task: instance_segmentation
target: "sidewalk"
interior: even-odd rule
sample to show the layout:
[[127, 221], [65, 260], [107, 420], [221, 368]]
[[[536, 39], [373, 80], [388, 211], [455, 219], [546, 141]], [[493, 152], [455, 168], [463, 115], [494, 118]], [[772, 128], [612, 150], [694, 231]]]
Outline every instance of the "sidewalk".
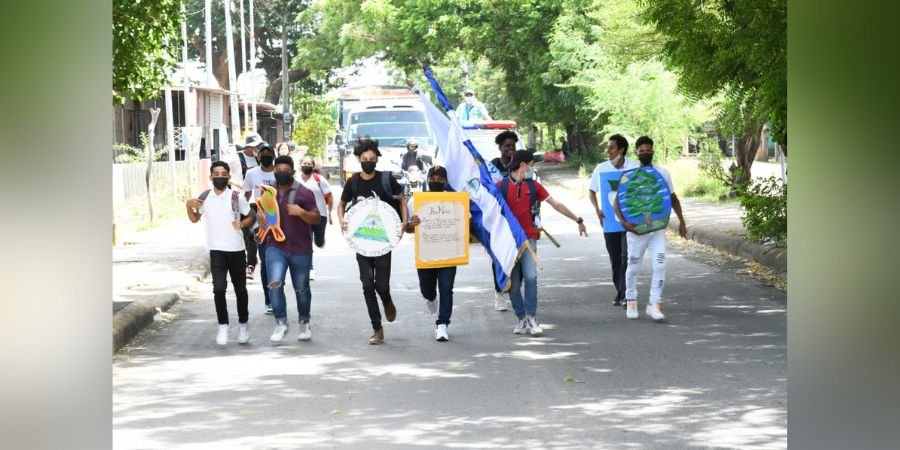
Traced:
[[167, 222], [150, 230], [123, 237], [118, 245], [113, 248], [112, 262], [113, 352], [118, 350], [141, 330], [152, 322], [159, 311], [165, 311], [175, 303], [183, 292], [206, 276], [209, 271], [208, 253], [204, 249], [203, 227], [199, 224], [192, 224], [186, 219]]
[[[729, 204], [721, 205], [690, 199], [680, 198], [688, 229], [687, 238], [712, 247], [733, 255], [750, 259], [781, 273], [787, 273], [787, 250], [768, 244], [760, 244], [750, 241], [745, 237], [746, 231], [740, 219], [742, 213], [739, 206]], [[589, 172], [585, 178], [579, 178], [577, 169], [550, 163], [540, 163], [536, 166], [543, 183], [561, 187], [575, 193], [588, 202]], [[668, 228], [677, 232], [678, 220], [673, 214]]]

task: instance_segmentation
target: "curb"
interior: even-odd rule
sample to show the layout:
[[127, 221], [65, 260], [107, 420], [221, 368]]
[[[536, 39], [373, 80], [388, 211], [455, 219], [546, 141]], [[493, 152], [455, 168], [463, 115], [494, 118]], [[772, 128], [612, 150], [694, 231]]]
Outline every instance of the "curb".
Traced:
[[[730, 254], [752, 260], [769, 268], [784, 274], [787, 272], [787, 249], [751, 242], [742, 236], [734, 235], [699, 225], [689, 224], [686, 238]], [[572, 186], [582, 183], [577, 179], [570, 178], [563, 180], [553, 180], [549, 178], [544, 178], [545, 184], [551, 184], [577, 194]], [[541, 167], [540, 171], [555, 172], [560, 172], [573, 169], [558, 166], [554, 167]], [[668, 229], [678, 232], [678, 220], [669, 220]]]
[[[157, 295], [149, 300], [137, 300], [130, 303], [113, 315], [112, 334], [113, 341], [112, 352], [114, 354], [149, 325], [154, 322], [154, 318], [157, 313], [166, 311], [181, 299], [181, 294], [193, 286], [189, 285], [176, 292], [168, 292]], [[203, 267], [192, 274], [198, 284], [210, 274], [208, 258], [201, 258], [203, 260], [199, 264]]]

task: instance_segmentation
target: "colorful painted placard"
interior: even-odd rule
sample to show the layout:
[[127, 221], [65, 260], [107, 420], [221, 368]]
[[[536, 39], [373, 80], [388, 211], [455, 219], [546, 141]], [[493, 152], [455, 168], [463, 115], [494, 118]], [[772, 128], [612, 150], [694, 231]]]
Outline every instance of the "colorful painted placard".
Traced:
[[401, 219], [395, 210], [388, 204], [374, 197], [371, 197], [358, 202], [348, 210], [344, 217], [348, 224], [348, 231], [345, 236], [351, 248], [358, 253], [364, 256], [373, 257], [381, 256], [391, 251], [399, 241], [402, 234], [402, 224]]
[[626, 221], [635, 225], [637, 234], [643, 234], [666, 228], [671, 211], [671, 194], [664, 178], [651, 166], [645, 166], [622, 173], [617, 191], [617, 202]]

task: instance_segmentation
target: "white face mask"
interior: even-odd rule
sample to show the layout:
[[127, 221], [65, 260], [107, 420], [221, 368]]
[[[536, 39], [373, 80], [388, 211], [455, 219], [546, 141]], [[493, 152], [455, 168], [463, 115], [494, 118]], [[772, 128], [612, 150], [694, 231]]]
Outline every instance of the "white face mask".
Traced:
[[471, 105], [473, 104], [475, 99], [474, 96], [467, 96], [469, 97], [465, 97], [465, 102], [467, 105]]
[[616, 157], [612, 159], [609, 160], [610, 163], [615, 166], [622, 157], [623, 155], [622, 156], [621, 154]]
[[527, 180], [532, 179], [534, 175], [534, 171], [533, 168], [529, 168], [524, 174], [523, 176], [525, 180]]

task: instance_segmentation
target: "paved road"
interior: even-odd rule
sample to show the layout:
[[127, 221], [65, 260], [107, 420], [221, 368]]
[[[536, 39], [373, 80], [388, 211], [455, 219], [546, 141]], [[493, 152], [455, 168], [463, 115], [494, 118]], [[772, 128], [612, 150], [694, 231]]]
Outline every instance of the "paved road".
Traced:
[[[546, 206], [543, 221], [563, 245], [558, 249], [542, 242], [538, 251], [545, 267], [540, 274], [539, 317], [546, 331], [543, 337], [513, 336], [514, 314], [494, 311], [489, 265], [480, 247], [473, 247], [472, 262], [458, 271], [450, 343], [433, 341], [433, 316], [425, 315], [413, 266], [411, 241], [406, 240], [395, 250], [392, 289], [399, 311], [397, 321], [385, 325], [385, 345], [368, 346], [369, 327], [354, 259], [334, 228], [330, 229], [328, 246], [316, 254], [317, 279], [313, 283], [313, 341], [296, 342], [296, 304], [288, 301], [292, 325], [287, 342], [277, 346], [268, 341], [274, 319], [264, 314], [259, 279], [251, 286], [251, 343], [242, 347], [232, 341], [222, 349], [215, 344], [215, 316], [208, 281], [114, 356], [114, 448], [243, 448], [402, 448], [424, 446], [451, 448], [597, 448], [786, 447], [786, 294], [670, 246], [665, 309], [669, 322], [660, 325], [644, 318], [626, 322], [623, 310], [609, 305], [613, 293], [606, 254], [598, 227], [589, 221], [590, 238], [578, 238], [575, 225]], [[563, 191], [550, 191], [586, 218], [592, 216], [588, 202], [577, 203]], [[646, 278], [639, 285], [642, 303], [647, 294]]]

